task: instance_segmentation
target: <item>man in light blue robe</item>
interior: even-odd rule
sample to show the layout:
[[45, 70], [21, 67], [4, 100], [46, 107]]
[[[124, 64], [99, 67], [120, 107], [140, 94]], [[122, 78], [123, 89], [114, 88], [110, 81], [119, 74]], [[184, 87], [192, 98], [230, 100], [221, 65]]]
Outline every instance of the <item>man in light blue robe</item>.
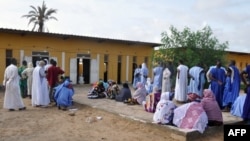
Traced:
[[71, 84], [70, 85], [70, 80], [66, 79], [63, 83], [53, 89], [55, 90], [54, 99], [59, 109], [63, 108], [63, 110], [66, 110], [66, 108], [72, 106], [73, 98], [72, 98], [74, 94], [74, 90]]
[[149, 71], [148, 73], [148, 67], [147, 69], [146, 63], [142, 63], [141, 72], [141, 80], [140, 80], [143, 85], [144, 83], [144, 87], [145, 86], [147, 79], [148, 75]]
[[163, 68], [159, 62], [158, 64], [153, 70], [153, 75], [154, 73], [153, 78], [153, 89], [155, 88], [159, 88], [158, 89], [160, 92], [162, 88], [162, 82], [163, 72]]
[[137, 66], [137, 68], [135, 70], [133, 76], [134, 74], [133, 84], [133, 88], [136, 89], [137, 89], [136, 86], [139, 81], [140, 83], [141, 76], [140, 71], [141, 73], [141, 65]]
[[203, 95], [203, 89], [205, 81], [205, 77], [204, 70], [201, 66], [202, 65], [198, 64], [197, 65], [192, 67], [189, 71], [189, 76], [192, 76], [193, 78], [192, 80], [191, 78], [189, 84], [188, 89], [188, 93], [192, 93], [197, 95], [201, 98]]

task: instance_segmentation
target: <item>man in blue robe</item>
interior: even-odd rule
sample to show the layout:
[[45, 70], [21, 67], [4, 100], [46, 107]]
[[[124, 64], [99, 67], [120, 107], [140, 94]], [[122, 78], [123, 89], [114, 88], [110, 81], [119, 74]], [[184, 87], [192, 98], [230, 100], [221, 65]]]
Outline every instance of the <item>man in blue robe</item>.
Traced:
[[218, 103], [221, 109], [223, 109], [223, 98], [224, 88], [226, 77], [226, 73], [225, 69], [221, 66], [221, 62], [219, 61], [217, 61], [216, 67], [211, 69], [209, 76], [209, 77], [211, 81], [211, 89], [215, 95], [216, 99], [216, 100]]
[[228, 70], [229, 68], [230, 75], [227, 77], [227, 81], [226, 86], [224, 90], [223, 101], [223, 107], [225, 107], [225, 110], [229, 111], [229, 110], [236, 99], [239, 95], [240, 89], [240, 82], [241, 82], [239, 69], [235, 66], [235, 61], [233, 60], [231, 60], [230, 64]]
[[246, 121], [249, 126], [250, 124], [250, 80], [249, 82], [250, 78], [250, 65], [248, 65], [245, 70], [244, 69], [241, 73], [241, 78], [246, 87], [245, 91], [246, 91], [247, 94], [246, 97], [243, 108], [242, 119], [243, 117], [244, 121]]

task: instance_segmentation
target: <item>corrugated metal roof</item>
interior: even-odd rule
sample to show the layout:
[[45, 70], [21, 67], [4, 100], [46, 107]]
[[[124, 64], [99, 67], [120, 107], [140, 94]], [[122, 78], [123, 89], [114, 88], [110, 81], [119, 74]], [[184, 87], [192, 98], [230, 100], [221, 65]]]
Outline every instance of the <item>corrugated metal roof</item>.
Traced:
[[14, 29], [4, 28], [0, 28], [0, 32], [13, 33], [15, 33], [23, 35], [31, 34], [36, 35], [41, 35], [52, 36], [61, 38], [65, 40], [71, 38], [79, 38], [87, 40], [92, 40], [98, 42], [117, 42], [126, 44], [131, 45], [139, 44], [143, 45], [147, 45], [153, 47], [157, 47], [163, 45], [159, 43], [144, 42], [138, 41], [125, 40], [119, 39], [104, 38], [100, 37], [83, 36], [79, 35], [65, 34], [55, 33], [43, 32], [39, 32], [24, 30]]

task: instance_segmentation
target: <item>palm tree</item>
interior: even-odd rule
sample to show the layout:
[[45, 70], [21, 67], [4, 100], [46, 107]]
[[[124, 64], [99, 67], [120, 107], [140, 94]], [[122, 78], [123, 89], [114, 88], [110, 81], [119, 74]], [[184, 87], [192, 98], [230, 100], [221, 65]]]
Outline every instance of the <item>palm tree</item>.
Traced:
[[41, 32], [45, 31], [44, 30], [44, 28], [45, 22], [51, 19], [57, 20], [57, 18], [56, 18], [50, 15], [52, 15], [52, 14], [57, 12], [57, 10], [55, 9], [47, 9], [47, 8], [44, 1], [43, 0], [43, 4], [42, 7], [38, 6], [37, 8], [33, 6], [29, 6], [33, 9], [26, 15], [21, 16], [24, 17], [25, 17], [29, 19], [29, 21], [28, 26], [30, 23], [34, 23], [34, 25], [32, 29], [33, 32], [36, 28], [38, 25], [38, 30], [36, 31]]

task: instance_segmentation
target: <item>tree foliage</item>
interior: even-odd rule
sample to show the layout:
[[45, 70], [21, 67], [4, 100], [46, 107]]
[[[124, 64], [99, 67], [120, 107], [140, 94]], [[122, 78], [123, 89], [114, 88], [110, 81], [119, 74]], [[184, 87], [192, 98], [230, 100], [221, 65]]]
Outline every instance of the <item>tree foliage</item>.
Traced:
[[44, 32], [45, 28], [44, 29], [45, 25], [45, 22], [51, 19], [57, 20], [57, 18], [51, 15], [57, 12], [57, 10], [55, 9], [48, 9], [46, 6], [44, 0], [42, 6], [43, 7], [37, 6], [37, 8], [33, 6], [29, 6], [33, 9], [26, 15], [21, 16], [24, 17], [25, 17], [29, 19], [29, 21], [28, 25], [32, 23], [34, 24], [33, 29], [32, 27], [32, 31], [35, 31], [37, 27], [37, 31], [40, 32]]
[[225, 62], [225, 57], [226, 53], [225, 51], [228, 47], [228, 42], [223, 43], [219, 43], [219, 41], [216, 37], [212, 36], [214, 34], [209, 26], [204, 27], [202, 30], [199, 30], [195, 32], [193, 32], [188, 28], [187, 27], [182, 30], [184, 31], [178, 31], [175, 27], [171, 26], [170, 29], [170, 33], [164, 32], [160, 35], [162, 35], [162, 40], [161, 40], [163, 44], [158, 50], [154, 52], [154, 56], [153, 58], [154, 62], [159, 62], [159, 61], [163, 62], [172, 61], [175, 67], [180, 59], [184, 61], [184, 62], [187, 66], [191, 67], [198, 64], [198, 63], [202, 63], [206, 69], [208, 66], [215, 65], [215, 64], [217, 60], [222, 60], [220, 61]]

